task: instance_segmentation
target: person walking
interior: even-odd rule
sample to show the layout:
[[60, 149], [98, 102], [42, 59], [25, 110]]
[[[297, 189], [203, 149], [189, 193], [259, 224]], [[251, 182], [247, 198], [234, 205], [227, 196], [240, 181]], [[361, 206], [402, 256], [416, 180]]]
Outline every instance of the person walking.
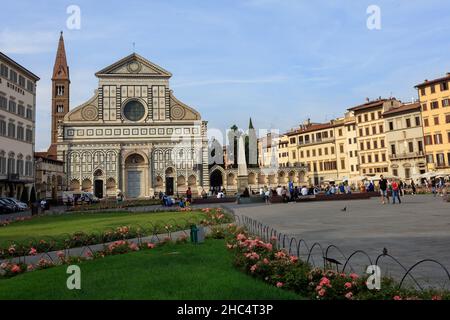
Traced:
[[387, 192], [388, 183], [387, 178], [386, 180], [382, 174], [380, 177], [379, 185], [381, 198], [382, 204], [385, 204], [387, 199], [387, 203], [389, 203], [389, 200]]
[[398, 199], [398, 203], [401, 204], [400, 193], [400, 187], [398, 183], [395, 180], [391, 182], [392, 192], [393, 204], [395, 204], [395, 200]]
[[191, 187], [188, 187], [187, 191], [186, 192], [186, 199], [187, 201], [186, 200], [187, 204], [193, 203], [192, 202], [192, 194]]
[[411, 182], [412, 194], [415, 195], [416, 193], [416, 186], [414, 182], [414, 181]]
[[437, 194], [436, 189], [436, 181], [433, 177], [431, 180], [431, 190], [434, 197], [436, 197]]

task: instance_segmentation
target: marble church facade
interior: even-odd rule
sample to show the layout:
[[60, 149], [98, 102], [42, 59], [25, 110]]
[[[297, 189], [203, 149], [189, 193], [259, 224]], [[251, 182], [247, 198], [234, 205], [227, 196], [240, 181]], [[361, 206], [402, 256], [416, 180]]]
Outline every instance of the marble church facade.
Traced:
[[100, 198], [116, 196], [120, 189], [127, 198], [142, 198], [151, 197], [161, 191], [171, 194], [184, 193], [190, 186], [194, 194], [209, 189], [207, 127], [207, 122], [202, 120], [200, 115], [197, 111], [176, 99], [169, 85], [169, 80], [172, 75], [168, 71], [134, 53], [95, 73], [99, 84], [92, 98], [65, 114], [63, 120], [58, 122], [57, 143], [57, 158], [65, 162], [69, 190], [92, 192]]

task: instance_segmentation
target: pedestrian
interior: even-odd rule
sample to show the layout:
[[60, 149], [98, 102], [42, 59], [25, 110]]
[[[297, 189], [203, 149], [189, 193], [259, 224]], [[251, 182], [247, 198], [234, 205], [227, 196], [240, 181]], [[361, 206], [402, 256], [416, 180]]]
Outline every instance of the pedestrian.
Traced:
[[412, 194], [415, 195], [416, 193], [416, 186], [414, 182], [414, 181], [411, 182]]
[[400, 193], [400, 189], [399, 182], [398, 184], [395, 180], [391, 182], [392, 192], [393, 204], [395, 204], [396, 197], [398, 200], [399, 204], [401, 204]]
[[191, 203], [192, 201], [192, 194], [191, 187], [188, 187], [187, 191], [186, 192], [186, 199], [187, 197], [186, 201], [187, 203]]
[[436, 181], [433, 177], [431, 180], [431, 190], [434, 197], [436, 197], [437, 193], [436, 188]]
[[387, 203], [389, 203], [389, 200], [387, 192], [388, 183], [387, 178], [386, 180], [382, 174], [380, 177], [379, 185], [381, 198], [382, 204], [385, 204], [387, 199]]

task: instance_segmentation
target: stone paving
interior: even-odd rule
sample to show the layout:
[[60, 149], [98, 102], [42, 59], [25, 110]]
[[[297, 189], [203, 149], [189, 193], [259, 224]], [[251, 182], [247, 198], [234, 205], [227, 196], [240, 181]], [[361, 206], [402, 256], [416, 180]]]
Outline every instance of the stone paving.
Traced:
[[[297, 238], [306, 240], [309, 246], [318, 241], [325, 249], [330, 243], [338, 246], [347, 257], [356, 250], [363, 249], [374, 259], [387, 247], [388, 252], [408, 268], [420, 260], [428, 258], [438, 260], [450, 270], [450, 203], [442, 201], [441, 197], [434, 197], [430, 195], [403, 196], [403, 204], [381, 204], [378, 198], [367, 200], [313, 202], [264, 205], [228, 205], [236, 214], [248, 216], [272, 227], [278, 231]], [[425, 263], [414, 270], [413, 275], [422, 281], [434, 286], [444, 286], [450, 288], [448, 277], [442, 269], [430, 263]], [[398, 265], [392, 262], [387, 258], [383, 258], [379, 263], [383, 273], [401, 278], [404, 273]], [[360, 272], [369, 264], [368, 259], [360, 255], [355, 255], [350, 264]], [[346, 261], [335, 249], [330, 249], [330, 256], [339, 261]], [[314, 256], [320, 260], [319, 249], [314, 251]], [[300, 253], [306, 253], [304, 247]], [[341, 211], [346, 207], [347, 211]]]

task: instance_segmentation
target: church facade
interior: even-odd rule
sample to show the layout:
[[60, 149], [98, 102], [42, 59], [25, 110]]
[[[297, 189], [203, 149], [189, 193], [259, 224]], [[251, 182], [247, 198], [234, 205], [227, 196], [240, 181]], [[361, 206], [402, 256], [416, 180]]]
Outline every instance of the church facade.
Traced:
[[[197, 111], [178, 100], [169, 86], [171, 73], [135, 53], [134, 53], [95, 73], [98, 80], [98, 88], [89, 100], [69, 111], [62, 105], [59, 110], [64, 113], [63, 120], [57, 121], [57, 158], [65, 163], [68, 190], [93, 192], [98, 198], [113, 197], [120, 191], [128, 198], [149, 198], [162, 191], [168, 194], [183, 194], [189, 186], [194, 194], [209, 189], [207, 122], [203, 120]], [[69, 81], [62, 81], [55, 94], [65, 95], [68, 91]], [[57, 103], [53, 111], [57, 114]]]

